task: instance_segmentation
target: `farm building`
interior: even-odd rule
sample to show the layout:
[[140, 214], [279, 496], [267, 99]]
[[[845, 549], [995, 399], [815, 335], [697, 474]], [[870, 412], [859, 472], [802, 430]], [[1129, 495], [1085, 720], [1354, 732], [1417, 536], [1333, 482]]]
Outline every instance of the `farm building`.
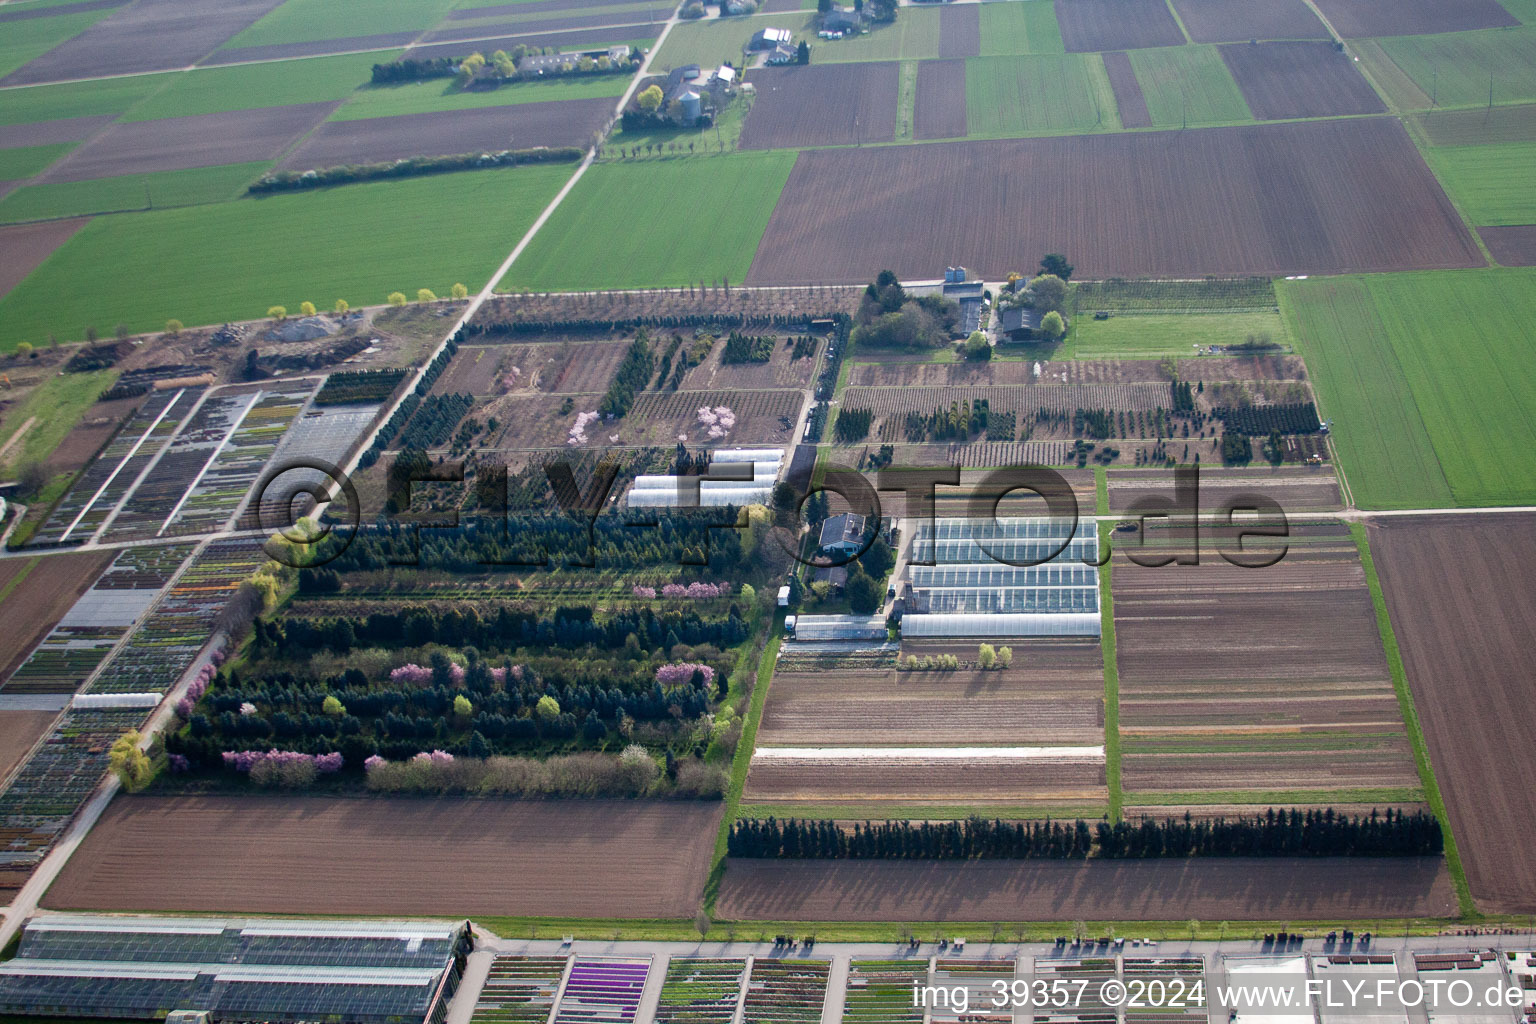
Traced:
[[770, 51], [781, 45], [788, 45], [792, 43], [793, 34], [790, 29], [770, 27], [759, 30], [752, 35], [744, 49], [749, 52]]
[[768, 54], [765, 59], [766, 64], [774, 66], [788, 65], [796, 63], [798, 59], [798, 52], [796, 47], [789, 43], [782, 43], [775, 46]]
[[1027, 342], [1036, 340], [1040, 337], [1039, 333], [1044, 312], [1033, 307], [1011, 306], [1002, 309], [998, 315], [999, 339], [1006, 342]]
[[867, 616], [859, 615], [799, 615], [794, 617], [793, 636], [796, 641], [884, 641], [889, 637], [885, 618], [880, 615]]
[[671, 110], [675, 102], [680, 113], [680, 120], [689, 123], [697, 121], [703, 112], [703, 97], [708, 94], [715, 109], [723, 108], [729, 101], [736, 76], [735, 69], [727, 65], [707, 71], [695, 63], [672, 69], [661, 84], [664, 100], [664, 109]]
[[726, 449], [711, 453], [708, 469], [704, 476], [643, 475], [637, 477], [626, 497], [628, 507], [690, 507], [768, 505], [783, 462], [783, 452], [777, 449]]
[[1019, 637], [1098, 636], [1100, 631], [1098, 576], [1093, 564], [1099, 552], [1094, 522], [1076, 524], [1046, 517], [1017, 517], [992, 520], [941, 518], [917, 528], [907, 569], [902, 633], [904, 637]]
[[471, 940], [463, 926], [428, 923], [226, 920], [210, 918], [120, 918], [49, 914], [27, 922], [15, 958], [0, 965], [0, 1012], [15, 1016], [150, 1019], [175, 1010], [206, 1011], [217, 1021], [290, 1021], [332, 1019], [369, 1024], [438, 1024], [443, 1018]]
[[848, 574], [848, 569], [844, 566], [829, 566], [816, 569], [813, 575], [813, 583], [819, 583], [826, 582], [835, 592], [842, 592], [846, 586]]
[[828, 518], [822, 525], [818, 545], [820, 550], [842, 555], [856, 555], [865, 545], [866, 517], [853, 513], [844, 513]]
[[820, 27], [822, 31], [846, 35], [856, 33], [862, 30], [864, 21], [862, 14], [852, 8], [844, 8], [834, 4], [830, 10], [820, 16]]
[[968, 336], [982, 325], [986, 304], [985, 287], [983, 282], [964, 280], [965, 272], [963, 268], [956, 268], [950, 272], [958, 274], [958, 280], [945, 282], [941, 288], [941, 294], [957, 303], [962, 313], [955, 332], [961, 336]]

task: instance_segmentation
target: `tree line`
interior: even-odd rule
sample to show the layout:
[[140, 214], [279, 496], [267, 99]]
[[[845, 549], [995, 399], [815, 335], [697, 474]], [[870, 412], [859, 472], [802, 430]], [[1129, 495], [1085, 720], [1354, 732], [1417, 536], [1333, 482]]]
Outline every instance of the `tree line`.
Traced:
[[583, 157], [583, 151], [576, 147], [535, 147], [524, 149], [413, 157], [404, 160], [344, 165], [313, 169], [276, 171], [263, 176], [247, 187], [250, 194], [267, 194], [378, 180], [405, 178], [499, 167], [511, 167], [528, 164], [577, 162]]
[[856, 823], [849, 829], [827, 820], [745, 819], [733, 823], [728, 842], [729, 856], [764, 859], [914, 859], [949, 860], [982, 859], [1133, 859], [1211, 857], [1438, 856], [1443, 850], [1443, 833], [1434, 815], [1387, 810], [1354, 817], [1328, 810], [1274, 810], [1250, 817], [1195, 820], [1191, 816], [1123, 822], [1001, 821], [973, 817], [963, 821]]
[[650, 345], [648, 335], [642, 329], [633, 339], [616, 371], [607, 391], [599, 403], [597, 411], [604, 416], [623, 417], [630, 409], [638, 392], [648, 384], [655, 367], [655, 357]]

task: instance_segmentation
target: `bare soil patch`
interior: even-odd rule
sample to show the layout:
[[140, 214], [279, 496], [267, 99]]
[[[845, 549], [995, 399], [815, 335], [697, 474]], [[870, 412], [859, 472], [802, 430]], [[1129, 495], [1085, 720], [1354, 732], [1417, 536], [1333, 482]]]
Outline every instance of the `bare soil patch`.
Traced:
[[470, 52], [491, 52], [497, 49], [511, 50], [515, 45], [522, 44], [532, 48], [552, 46], [562, 49], [582, 49], [629, 40], [654, 39], [660, 34], [662, 24], [633, 25], [622, 29], [607, 28], [533, 34], [513, 34], [469, 43], [461, 42], [432, 44], [412, 47], [404, 54], [407, 58], [424, 60], [444, 57], [465, 56]]
[[1485, 912], [1525, 913], [1536, 910], [1536, 852], [1529, 841], [1528, 823], [1536, 816], [1536, 761], [1531, 756], [1531, 736], [1536, 733], [1536, 704], [1531, 701], [1527, 650], [1531, 622], [1536, 620], [1536, 594], [1529, 585], [1536, 568], [1536, 516], [1508, 515], [1379, 520], [1370, 526], [1370, 542], [1417, 709], [1473, 896]]
[[1166, 4], [1160, 0], [1055, 0], [1055, 8], [1066, 52], [1088, 52], [1182, 45], [1186, 41]]
[[964, 921], [991, 920], [1290, 920], [1449, 916], [1456, 912], [1454, 892], [1441, 860], [1430, 858], [1384, 858], [1376, 859], [1235, 859], [1065, 862], [1049, 861], [984, 861], [955, 863], [729, 860], [716, 915], [723, 920]]
[[914, 135], [917, 140], [963, 138], [968, 132], [965, 61], [961, 60], [925, 61], [919, 64], [916, 85], [914, 117]]
[[379, 162], [423, 155], [453, 154], [487, 150], [590, 145], [592, 134], [601, 129], [612, 109], [612, 100], [602, 98], [519, 104], [446, 112], [436, 112], [323, 123], [281, 165], [289, 169], [309, 169], [370, 162]]
[[868, 62], [864, 63], [822, 64], [753, 70], [751, 79], [758, 93], [743, 126], [740, 144], [745, 149], [762, 149], [841, 145], [894, 140], [899, 66], [896, 62]]
[[865, 801], [980, 806], [995, 804], [1048, 806], [1102, 803], [1106, 797], [1103, 762], [1038, 759], [991, 759], [968, 761], [868, 757], [855, 759], [790, 760], [754, 758], [742, 798], [748, 803], [853, 803]]
[[0, 609], [8, 628], [0, 632], [0, 679], [7, 679], [26, 658], [34, 647], [70, 608], [82, 593], [91, 587], [115, 556], [116, 552], [108, 550], [39, 556], [43, 560], [10, 591]]
[[980, 52], [980, 7], [975, 5], [941, 7], [939, 25], [939, 58], [961, 58], [978, 56]]
[[1518, 226], [1484, 227], [1476, 229], [1497, 263], [1506, 266], [1536, 266], [1536, 225], [1522, 225]]
[[280, 0], [146, 0], [137, 0], [1, 79], [0, 85], [32, 84], [72, 79], [84, 76], [103, 76], [180, 68], [195, 63], [274, 8]]
[[338, 104], [327, 102], [125, 123], [112, 126], [68, 154], [37, 180], [48, 182], [78, 181], [104, 177], [271, 160], [281, 154], [293, 141], [327, 116]]
[[14, 767], [29, 753], [36, 742], [47, 730], [57, 716], [57, 712], [41, 711], [0, 711], [0, 779], [6, 778]]
[[82, 468], [93, 459], [119, 428], [122, 422], [142, 402], [142, 396], [105, 402], [99, 402], [89, 408], [81, 419], [48, 458], [48, 466], [51, 472], [74, 471]]
[[[1199, 505], [1203, 512], [1214, 513], [1242, 495], [1261, 495], [1272, 499], [1288, 512], [1330, 511], [1343, 507], [1336, 477], [1329, 467], [1267, 467], [1230, 468], [1202, 466], [1199, 478]], [[1173, 471], [1161, 469], [1111, 469], [1108, 473], [1108, 494], [1111, 512], [1126, 512], [1137, 500], [1151, 496], [1172, 498], [1174, 492]]]
[[0, 264], [0, 298], [6, 294], [23, 280], [44, 260], [89, 222], [89, 217], [0, 227], [0, 250], [6, 254]]
[[0, 23], [4, 23], [46, 17], [60, 16], [112, 8], [124, 5], [130, 0], [81, 0], [81, 2], [56, 5], [32, 9], [0, 9]]
[[241, 62], [277, 60], [407, 46], [415, 40], [419, 32], [399, 32], [303, 42], [271, 44], [218, 50], [200, 62], [201, 66], [215, 66]]
[[115, 121], [115, 115], [109, 115], [73, 118], [0, 126], [0, 149], [59, 144], [83, 140]]
[[1244, 42], [1254, 39], [1328, 39], [1327, 30], [1303, 0], [1173, 0], [1173, 5], [1193, 41], [1201, 43], [1226, 42]]
[[1536, 103], [1455, 110], [1438, 110], [1415, 115], [1415, 120], [1431, 146], [1456, 146], [1528, 141], [1536, 138]]
[[1465, 0], [1452, 4], [1441, 3], [1436, 0], [1317, 0], [1317, 6], [1339, 34], [1345, 38], [1430, 34], [1518, 25], [1518, 21], [1494, 0]]
[[698, 907], [721, 812], [721, 804], [593, 800], [530, 802], [440, 798], [340, 799], [255, 797], [124, 798], [113, 802], [47, 895], [48, 905], [58, 909], [91, 909], [327, 914], [467, 916], [473, 914], [642, 918], [690, 918]]
[[1254, 116], [1262, 120], [1381, 113], [1386, 107], [1351, 59], [1325, 41], [1290, 41], [1231, 44], [1219, 48]]
[[[1482, 265], [1483, 259], [1454, 209], [1397, 120], [1378, 118], [1169, 132], [807, 151], [800, 155], [770, 220], [748, 276], [748, 284], [869, 281], [883, 267], [912, 278], [932, 277], [936, 254], [997, 277], [1038, 260], [1037, 248], [1071, 253], [1083, 277], [1336, 273]], [[1089, 169], [1079, 187], [1064, 191], [1027, 188], [1064, 165]]]
[[1103, 53], [1103, 60], [1115, 98], [1121, 122], [1124, 128], [1137, 128], [1150, 127], [1151, 121], [1146, 102], [1128, 55], [1122, 51]]

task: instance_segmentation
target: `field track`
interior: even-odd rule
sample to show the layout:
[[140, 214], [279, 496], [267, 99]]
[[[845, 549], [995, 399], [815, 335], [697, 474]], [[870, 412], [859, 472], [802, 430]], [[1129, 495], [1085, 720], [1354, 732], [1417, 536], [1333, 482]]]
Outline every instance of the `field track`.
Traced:
[[1536, 266], [1536, 225], [1522, 225], [1518, 226], [1490, 227], [1479, 228], [1478, 233], [1496, 261], [1505, 266]]
[[1529, 824], [1536, 816], [1536, 769], [1529, 755], [1536, 730], [1536, 705], [1531, 702], [1528, 657], [1529, 624], [1536, 619], [1536, 595], [1529, 582], [1536, 571], [1536, 515], [1512, 514], [1459, 518], [1381, 520], [1370, 528], [1371, 546], [1409, 682], [1473, 896], [1484, 912], [1525, 913], [1536, 911], [1536, 853], [1529, 840]]
[[1310, 860], [1195, 859], [1133, 862], [985, 861], [954, 863], [730, 860], [715, 913], [719, 920], [925, 921], [1006, 920], [1301, 920], [1453, 915], [1457, 909], [1449, 876], [1439, 858], [1386, 858]]
[[1384, 104], [1350, 58], [1323, 40], [1222, 45], [1221, 54], [1255, 117], [1261, 120], [1384, 113]]
[[751, 80], [758, 93], [743, 126], [740, 143], [743, 149], [772, 149], [891, 141], [895, 134], [899, 66], [895, 61], [798, 66], [753, 70]]
[[1128, 55], [1123, 50], [1103, 54], [1103, 60], [1115, 97], [1122, 126], [1128, 129], [1151, 127], [1151, 121], [1145, 98]]
[[[866, 282], [884, 267], [907, 279], [932, 276], [935, 254], [998, 277], [1038, 260], [1037, 248], [1071, 252], [1082, 277], [1311, 274], [1482, 266], [1481, 253], [1400, 124], [1390, 118], [1374, 118], [1170, 132], [947, 143], [910, 147], [802, 151], [776, 205], [746, 280], [750, 285]], [[1071, 189], [1027, 188], [1064, 165], [1083, 169]]]
[[1518, 21], [1494, 0], [1459, 0], [1455, 3], [1445, 3], [1440, 0], [1317, 0], [1317, 6], [1339, 34], [1346, 38], [1431, 34], [1518, 25]]
[[50, 255], [90, 221], [88, 217], [76, 219], [48, 221], [29, 224], [0, 227], [0, 250], [7, 255], [0, 263], [0, 298], [6, 294], [23, 280]]
[[1185, 38], [1164, 2], [1159, 0], [1056, 0], [1055, 8], [1066, 52], [1090, 52], [1183, 45]]
[[967, 134], [966, 79], [965, 62], [960, 60], [920, 62], [918, 69], [914, 115], [914, 137], [919, 140], [962, 138]]
[[1246, 42], [1252, 39], [1327, 39], [1329, 33], [1303, 0], [1173, 0], [1173, 5], [1193, 41], [1199, 43], [1226, 42]]
[[53, 908], [361, 915], [510, 915], [644, 918], [693, 916], [699, 905], [721, 810], [720, 803], [584, 800], [533, 802], [441, 798], [347, 799], [242, 796], [238, 797], [120, 798], [109, 807], [47, 894]]

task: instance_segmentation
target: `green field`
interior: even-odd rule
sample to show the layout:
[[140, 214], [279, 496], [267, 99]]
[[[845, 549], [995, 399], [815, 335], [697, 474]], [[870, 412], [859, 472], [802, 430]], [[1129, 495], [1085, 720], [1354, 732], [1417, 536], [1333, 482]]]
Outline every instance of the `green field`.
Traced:
[[1525, 25], [1536, 25], [1536, 0], [1500, 0], [1502, 6]]
[[1015, 0], [1015, 2], [983, 4], [980, 9], [981, 39], [981, 56], [989, 56], [1065, 52], [1053, 4], [1045, 0]]
[[1215, 45], [1192, 45], [1130, 51], [1130, 59], [1154, 127], [1176, 127], [1253, 121], [1251, 112]]
[[451, 0], [347, 0], [341, 4], [333, 0], [288, 0], [280, 6], [228, 41], [224, 48], [316, 41], [370, 35], [425, 30], [436, 24], [446, 12], [457, 5]]
[[96, 402], [101, 392], [113, 385], [120, 371], [111, 369], [75, 374], [62, 374], [52, 377], [36, 388], [17, 406], [7, 411], [4, 424], [0, 426], [0, 448], [7, 444], [19, 428], [31, 418], [36, 420], [21, 441], [7, 456], [7, 473], [22, 464], [44, 460], [56, 449], [90, 406]]
[[1242, 343], [1250, 336], [1267, 335], [1277, 343], [1290, 344], [1281, 315], [1272, 313], [1167, 314], [1115, 316], [1099, 322], [1081, 312], [1073, 321], [1070, 345], [1075, 358], [1158, 358], [1164, 356], [1188, 358], [1194, 354], [1194, 347]]
[[0, 93], [0, 126], [69, 118], [122, 113], [174, 79], [178, 73], [168, 73], [70, 84], [44, 85], [18, 89], [8, 89]]
[[931, 59], [939, 57], [939, 10], [935, 7], [902, 7], [895, 24], [878, 25], [865, 33], [842, 40], [826, 40], [810, 39], [814, 62], [821, 63], [907, 59]]
[[1424, 154], [1442, 184], [1472, 222], [1481, 226], [1536, 224], [1536, 193], [1531, 185], [1536, 179], [1536, 141], [1488, 145], [1427, 148]]
[[0, 75], [8, 74], [81, 32], [111, 12], [109, 8], [6, 22], [0, 36]]
[[1370, 508], [1529, 503], [1536, 499], [1536, 464], [1529, 455], [1536, 444], [1536, 379], [1524, 371], [1530, 324], [1536, 316], [1536, 270], [1490, 269], [1318, 279], [1280, 284], [1282, 304], [1307, 362], [1324, 416], [1335, 421], [1333, 436], [1357, 504]]
[[1024, 56], [971, 58], [966, 61], [967, 129], [971, 137], [1008, 137], [1119, 129], [1118, 110], [1101, 59], [1095, 54], [1038, 54]]
[[109, 327], [120, 322], [137, 331], [161, 328], [169, 317], [191, 326], [262, 316], [273, 303], [295, 309], [306, 299], [327, 307], [340, 297], [357, 306], [382, 304], [389, 293], [427, 287], [445, 296], [455, 282], [481, 287], [571, 172], [569, 167], [551, 165], [501, 169], [359, 185], [190, 208], [96, 218], [0, 302], [0, 350], [12, 350], [22, 339], [36, 342], [54, 332], [63, 340], [79, 339], [88, 323]]
[[1436, 106], [1447, 107], [1488, 105], [1491, 85], [1494, 104], [1536, 101], [1536, 27], [1521, 27], [1421, 36], [1404, 36], [1379, 39], [1375, 42]]
[[249, 163], [183, 170], [130, 175], [74, 182], [51, 183], [22, 187], [0, 199], [0, 224], [84, 215], [183, 207], [230, 200], [239, 197], [248, 185], [267, 169], [267, 163]]
[[766, 224], [796, 158], [793, 152], [774, 151], [594, 164], [554, 214], [498, 287], [508, 290], [554, 290], [674, 286], [722, 277], [739, 284], [745, 277]]
[[169, 86], [129, 110], [122, 120], [137, 121], [344, 99], [370, 78], [372, 64], [393, 59], [400, 51], [290, 60], [281, 62], [201, 69], [180, 73]]
[[462, 91], [451, 78], [397, 85], [367, 86], [358, 90], [332, 115], [331, 120], [348, 120], [548, 101], [615, 97], [621, 96], [630, 81], [628, 75], [612, 75], [564, 78], [517, 83], [492, 90]]
[[[595, 6], [572, 7], [555, 13], [547, 10], [537, 10], [509, 14], [503, 13], [482, 17], [463, 19], [457, 19], [452, 23], [456, 27], [471, 27], [481, 25], [495, 26], [545, 20], [557, 17], [562, 18], [601, 15], [614, 24], [639, 24], [647, 22], [646, 11], [664, 6], [654, 0], [630, 0], [630, 2]], [[459, 8], [488, 6], [488, 0], [474, 0], [474, 2], [455, 4]], [[655, 19], [657, 24], [666, 21], [665, 15]]]
[[[770, 27], [794, 30], [796, 42], [807, 38], [813, 45], [822, 42], [815, 38], [814, 15], [802, 11], [775, 15], [740, 17], [681, 23], [674, 27], [652, 61], [651, 70], [657, 72], [692, 63], [713, 67], [728, 62], [742, 67], [743, 47], [757, 30]], [[816, 59], [823, 59], [818, 45]]]
[[43, 170], [74, 147], [72, 143], [6, 149], [0, 149], [0, 181], [16, 181], [32, 177]]

